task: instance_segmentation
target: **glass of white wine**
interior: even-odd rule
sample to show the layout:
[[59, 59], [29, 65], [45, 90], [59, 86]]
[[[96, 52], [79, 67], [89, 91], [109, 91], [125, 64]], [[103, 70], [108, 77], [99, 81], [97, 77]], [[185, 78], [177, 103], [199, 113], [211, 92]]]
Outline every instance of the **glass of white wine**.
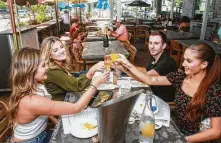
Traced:
[[110, 71], [111, 69], [111, 63], [112, 63], [110, 55], [105, 55], [104, 59], [104, 63], [105, 69], [106, 71]]

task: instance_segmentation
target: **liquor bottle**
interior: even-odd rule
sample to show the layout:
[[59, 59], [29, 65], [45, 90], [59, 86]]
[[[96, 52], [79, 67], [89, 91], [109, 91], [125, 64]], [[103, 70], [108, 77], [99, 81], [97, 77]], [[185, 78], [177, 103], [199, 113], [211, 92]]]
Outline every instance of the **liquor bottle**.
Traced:
[[105, 27], [105, 32], [103, 38], [103, 47], [109, 47], [109, 41], [107, 33], [107, 27]]
[[[151, 102], [150, 100], [150, 102], [146, 102], [141, 116], [139, 126], [139, 130], [141, 134], [139, 138], [139, 142], [152, 143], [153, 143], [154, 136], [155, 130], [155, 124], [154, 115], [150, 107], [152, 106], [147, 104], [151, 103]], [[151, 99], [152, 98], [148, 99], [151, 100]]]

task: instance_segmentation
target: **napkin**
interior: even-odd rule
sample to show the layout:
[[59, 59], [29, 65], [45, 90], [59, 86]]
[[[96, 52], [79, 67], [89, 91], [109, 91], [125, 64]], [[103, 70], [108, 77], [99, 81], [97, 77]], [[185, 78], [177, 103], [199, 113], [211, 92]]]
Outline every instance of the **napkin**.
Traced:
[[[156, 123], [161, 124], [167, 127], [169, 127], [170, 123], [170, 109], [168, 104], [158, 97], [154, 95], [152, 95], [155, 99], [156, 101], [156, 105], [155, 103], [156, 108], [158, 108], [157, 112], [152, 112], [154, 113], [155, 121]], [[129, 118], [129, 123], [133, 123], [136, 120], [140, 120], [141, 115], [145, 105], [145, 101], [147, 95], [143, 93], [138, 97], [138, 98], [135, 104], [131, 113], [130, 120]]]
[[74, 121], [73, 122], [78, 120], [85, 119], [95, 119], [97, 120], [98, 109], [97, 108], [93, 108], [89, 107], [85, 109], [79, 113], [69, 115], [65, 115], [61, 116], [62, 118], [62, 122], [63, 126], [64, 134], [70, 134], [71, 132], [70, 130], [74, 128], [75, 127], [71, 126], [70, 121]]
[[70, 126], [68, 117], [70, 117], [68, 115], [64, 115], [60, 117], [62, 117], [62, 122], [64, 133], [65, 134], [70, 134], [70, 130], [69, 126]]

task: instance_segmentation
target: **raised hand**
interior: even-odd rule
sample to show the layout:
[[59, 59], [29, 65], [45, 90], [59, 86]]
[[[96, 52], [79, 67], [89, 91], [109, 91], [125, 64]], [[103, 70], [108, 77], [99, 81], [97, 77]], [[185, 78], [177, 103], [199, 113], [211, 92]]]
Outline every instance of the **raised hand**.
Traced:
[[105, 72], [100, 75], [101, 76], [96, 77], [96, 78], [93, 82], [92, 84], [96, 86], [96, 87], [100, 87], [98, 86], [104, 83], [107, 83], [109, 81], [109, 77], [110, 71], [105, 71]]
[[127, 59], [124, 55], [120, 54], [118, 54], [118, 58], [116, 64], [120, 64], [127, 68], [127, 69], [131, 68], [131, 64], [132, 65]]

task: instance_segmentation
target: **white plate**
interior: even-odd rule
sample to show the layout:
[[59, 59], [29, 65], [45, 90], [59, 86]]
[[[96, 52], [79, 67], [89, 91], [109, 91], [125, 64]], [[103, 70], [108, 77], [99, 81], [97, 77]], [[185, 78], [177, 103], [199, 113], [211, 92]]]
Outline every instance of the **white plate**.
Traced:
[[[86, 119], [77, 120], [74, 122], [72, 122], [70, 123], [71, 127], [70, 131], [73, 136], [80, 138], [88, 138], [93, 136], [97, 134], [98, 133], [97, 120], [93, 119], [90, 119], [86, 118], [88, 119], [84, 118]], [[85, 124], [90, 124], [92, 126], [96, 126], [92, 129], [89, 129], [85, 127]]]
[[88, 138], [93, 136], [97, 134], [98, 133], [98, 129], [97, 127], [93, 129], [89, 130], [86, 128], [84, 126], [85, 123], [88, 123], [94, 126], [97, 126], [97, 110], [96, 108], [92, 108], [88, 107], [88, 108], [82, 111], [81, 113], [73, 115], [68, 116], [68, 120], [69, 120], [70, 127], [69, 129], [72, 135], [79, 138]]

